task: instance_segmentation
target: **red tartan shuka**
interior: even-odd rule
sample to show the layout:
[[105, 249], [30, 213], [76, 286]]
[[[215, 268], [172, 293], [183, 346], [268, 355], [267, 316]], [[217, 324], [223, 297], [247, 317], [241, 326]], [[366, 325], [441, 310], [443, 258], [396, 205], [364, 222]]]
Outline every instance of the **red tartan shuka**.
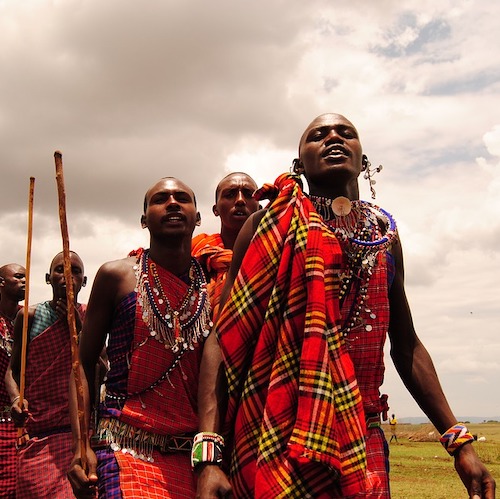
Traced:
[[[120, 314], [118, 309], [110, 332], [108, 351], [111, 369], [108, 375], [107, 394], [117, 396], [122, 402], [112, 409], [103, 407], [102, 414], [103, 418], [114, 418], [136, 430], [142, 430], [158, 435], [176, 436], [195, 433], [198, 428], [197, 397], [200, 361], [203, 349], [201, 340], [193, 350], [189, 349], [183, 354], [179, 363], [170, 371], [177, 355], [154, 338], [143, 319], [143, 310], [134, 291], [131, 297], [133, 310], [130, 319], [120, 325]], [[120, 497], [124, 499], [190, 499], [196, 494], [196, 480], [191, 468], [189, 452], [175, 451], [163, 453], [154, 448], [151, 453], [152, 461], [142, 460], [120, 450], [113, 453], [113, 459], [117, 461], [116, 476], [103, 470], [99, 476], [100, 487], [115, 491], [116, 496], [110, 492], [106, 497]], [[188, 289], [188, 284], [157, 264], [158, 275], [173, 310], [178, 307]], [[122, 370], [118, 367], [124, 357], [122, 350], [123, 344], [130, 341], [130, 347], [125, 355], [127, 359], [126, 368]], [[106, 404], [113, 403], [113, 399], [106, 398]], [[123, 392], [116, 389], [123, 385]], [[136, 256], [143, 251], [135, 251]], [[162, 376], [168, 371], [168, 376]]]
[[6, 389], [4, 380], [10, 359], [13, 334], [13, 324], [12, 320], [0, 314], [0, 463], [0, 490], [3, 498], [10, 499], [15, 499], [16, 471], [17, 467], [16, 463], [17, 455], [16, 451], [17, 431], [10, 416], [10, 398]]
[[363, 490], [365, 485], [365, 427], [364, 414], [351, 360], [345, 349], [339, 330], [340, 314], [338, 307], [338, 275], [342, 260], [342, 253], [335, 236], [328, 231], [297, 183], [287, 175], [282, 175], [275, 181], [280, 192], [262, 220], [244, 258], [229, 299], [222, 311], [216, 327], [228, 378], [229, 394], [226, 428], [233, 428], [230, 477], [236, 498], [320, 498], [349, 496]]
[[[57, 319], [40, 334], [29, 342], [26, 366], [26, 384], [25, 397], [28, 402], [31, 415], [26, 424], [30, 440], [19, 449], [18, 460], [17, 497], [39, 499], [50, 499], [56, 497], [61, 499], [75, 497], [66, 476], [73, 455], [69, 413], [69, 389], [68, 385], [71, 368], [71, 349], [69, 328], [66, 321]], [[77, 304], [78, 310], [83, 321], [86, 305]], [[35, 321], [37, 316], [35, 311]]]

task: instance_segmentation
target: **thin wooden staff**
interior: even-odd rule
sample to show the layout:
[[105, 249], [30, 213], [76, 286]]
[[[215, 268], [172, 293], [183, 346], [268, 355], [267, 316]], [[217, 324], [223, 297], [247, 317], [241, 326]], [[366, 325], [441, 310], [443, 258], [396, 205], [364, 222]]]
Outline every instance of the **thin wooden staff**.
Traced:
[[70, 332], [72, 367], [76, 390], [78, 419], [80, 432], [81, 452], [81, 465], [83, 469], [87, 469], [86, 450], [86, 446], [87, 424], [84, 412], [83, 386], [80, 371], [78, 340], [78, 332], [76, 328], [75, 311], [75, 302], [72, 273], [71, 257], [69, 246], [69, 238], [66, 213], [66, 200], [63, 171], [62, 156], [61, 152], [55, 151], [54, 155], [56, 172], [56, 179], [58, 191], [60, 225], [63, 245], [64, 273], [66, 286], [67, 304], [67, 318]]
[[[35, 177], [30, 177], [28, 204], [28, 218], [27, 241], [26, 263], [25, 270], [25, 292], [23, 318], [22, 339], [21, 355], [20, 378], [19, 396], [18, 405], [22, 411], [24, 407], [25, 380], [27, 347], [27, 335], [29, 319], [29, 295], [30, 279], [31, 257], [32, 238], [33, 228], [33, 213], [34, 197]], [[22, 439], [25, 432], [25, 428], [21, 427], [18, 430], [18, 440]]]

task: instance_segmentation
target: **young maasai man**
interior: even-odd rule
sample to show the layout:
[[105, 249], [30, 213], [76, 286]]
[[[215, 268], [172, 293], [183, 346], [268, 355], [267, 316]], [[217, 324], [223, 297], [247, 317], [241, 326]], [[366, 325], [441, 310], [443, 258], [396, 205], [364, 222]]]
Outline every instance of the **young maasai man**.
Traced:
[[[198, 429], [197, 396], [199, 368], [203, 342], [210, 328], [210, 309], [204, 273], [200, 265], [191, 255], [191, 241], [193, 232], [200, 219], [193, 191], [184, 183], [174, 178], [162, 178], [146, 192], [141, 225], [150, 232], [150, 247], [130, 257], [102, 264], [95, 278], [81, 337], [80, 356], [85, 380], [94, 380], [94, 367], [106, 340], [110, 369], [107, 376], [105, 400], [101, 405], [96, 434], [99, 440], [90, 447], [88, 435], [80, 435], [78, 424], [74, 423], [75, 456], [68, 475], [77, 498], [92, 497], [97, 483], [100, 497], [135, 498], [151, 497], [174, 498], [194, 498], [195, 484], [191, 469], [189, 452], [193, 435]], [[84, 382], [85, 416], [89, 418], [93, 384]], [[81, 469], [81, 437], [85, 443], [88, 471]]]
[[[200, 431], [193, 444], [193, 463], [198, 471], [199, 498], [221, 497], [231, 489], [236, 498], [317, 498], [390, 498], [387, 443], [379, 420], [386, 419], [387, 401], [380, 391], [384, 375], [384, 344], [388, 336], [391, 343], [391, 357], [406, 387], [441, 435], [441, 442], [454, 459], [455, 467], [471, 499], [495, 499], [495, 481], [473, 449], [473, 436], [457, 421], [445, 397], [430, 356], [416, 334], [405, 292], [401, 244], [393, 217], [384, 210], [359, 199], [358, 177], [362, 171], [372, 174], [355, 126], [341, 114], [320, 115], [305, 129], [299, 144], [299, 157], [293, 162], [294, 176], [285, 173], [276, 180], [274, 188], [266, 187], [274, 201], [265, 212], [252, 215], [241, 229], [235, 244], [233, 258], [221, 299], [221, 311], [215, 330], [206, 341], [200, 378]], [[297, 176], [304, 174], [310, 193], [306, 198]], [[229, 471], [228, 480], [220, 468], [222, 463]], [[224, 438], [215, 432], [225, 433], [227, 448], [223, 454]]]
[[4, 379], [10, 360], [12, 350], [14, 323], [15, 316], [20, 308], [19, 301], [24, 300], [25, 288], [25, 269], [21, 265], [13, 263], [0, 267], [0, 463], [0, 488], [2, 496], [7, 499], [15, 498], [16, 465], [17, 457], [16, 449], [17, 431], [10, 415], [10, 399], [6, 389]]
[[210, 234], [199, 234], [193, 238], [192, 247], [193, 256], [199, 260], [208, 272], [209, 280], [208, 288], [212, 307], [214, 311], [218, 304], [223, 283], [231, 262], [234, 243], [239, 232], [247, 218], [259, 208], [258, 201], [252, 197], [254, 192], [257, 188], [257, 184], [249, 175], [239, 172], [235, 172], [227, 175], [220, 181], [216, 189], [213, 210], [214, 215], [220, 218], [221, 224], [220, 233]]
[[[23, 312], [19, 313], [15, 322], [13, 351], [9, 368], [6, 377], [6, 383], [12, 405], [10, 413], [18, 426], [25, 425], [29, 440], [21, 445], [18, 452], [17, 491], [17, 498], [56, 498], [60, 499], [73, 497], [71, 487], [65, 474], [72, 458], [72, 443], [68, 401], [68, 381], [71, 368], [71, 344], [67, 313], [66, 283], [64, 273], [64, 260], [62, 251], [53, 258], [45, 281], [52, 286], [52, 299], [29, 308], [28, 317], [28, 341], [25, 380], [25, 398], [22, 413], [19, 407], [19, 393], [23, 324]], [[80, 330], [85, 311], [85, 306], [76, 302], [80, 289], [86, 284], [82, 259], [74, 252], [70, 252], [75, 302], [76, 330]]]

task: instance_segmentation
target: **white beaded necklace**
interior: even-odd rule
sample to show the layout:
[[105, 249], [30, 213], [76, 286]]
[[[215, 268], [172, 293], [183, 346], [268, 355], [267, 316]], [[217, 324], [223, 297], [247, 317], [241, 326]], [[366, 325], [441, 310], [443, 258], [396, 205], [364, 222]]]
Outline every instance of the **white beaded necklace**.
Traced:
[[191, 284], [177, 309], [172, 307], [160, 280], [155, 262], [151, 261], [149, 257], [149, 250], [145, 250], [141, 255], [138, 263], [134, 268], [137, 280], [136, 291], [138, 295], [138, 301], [143, 311], [142, 318], [150, 332], [150, 336], [175, 353], [185, 349], [193, 350], [202, 337], [207, 337], [213, 324], [210, 319], [211, 308], [208, 297], [206, 280], [202, 269], [196, 259], [192, 258], [189, 274]]
[[[377, 261], [378, 254], [392, 245], [397, 237], [397, 229], [395, 220], [388, 212], [368, 202], [358, 200], [352, 201], [345, 197], [338, 197], [334, 199], [316, 196], [309, 196], [312, 203], [328, 228], [334, 232], [338, 239], [347, 261], [347, 267], [340, 276], [341, 281], [339, 295], [341, 308], [346, 296], [355, 288], [356, 295], [347, 317], [344, 318], [342, 329], [343, 335], [347, 336], [351, 330], [361, 324], [360, 316], [363, 312], [371, 319], [376, 319], [376, 315], [368, 307], [366, 303], [370, 278]], [[364, 322], [363, 327], [369, 333], [373, 328], [371, 324]], [[381, 229], [381, 221], [385, 226], [385, 231]]]

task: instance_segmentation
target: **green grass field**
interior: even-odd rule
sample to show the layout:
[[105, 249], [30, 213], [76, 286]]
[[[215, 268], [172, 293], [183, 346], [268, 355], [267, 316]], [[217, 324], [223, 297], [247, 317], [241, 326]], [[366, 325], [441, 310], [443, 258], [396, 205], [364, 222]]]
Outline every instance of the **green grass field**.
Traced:
[[[453, 460], [445, 451], [438, 441], [439, 435], [432, 425], [428, 424], [416, 425], [409, 425], [399, 424], [397, 429], [398, 443], [390, 443], [390, 474], [392, 495], [393, 499], [459, 499], [468, 497], [466, 490], [454, 469]], [[478, 424], [467, 424], [470, 432], [479, 437], [485, 437], [486, 441], [473, 443], [476, 451], [495, 479], [498, 483], [500, 479], [500, 422], [491, 422]], [[389, 425], [382, 425], [389, 441], [391, 435]]]

